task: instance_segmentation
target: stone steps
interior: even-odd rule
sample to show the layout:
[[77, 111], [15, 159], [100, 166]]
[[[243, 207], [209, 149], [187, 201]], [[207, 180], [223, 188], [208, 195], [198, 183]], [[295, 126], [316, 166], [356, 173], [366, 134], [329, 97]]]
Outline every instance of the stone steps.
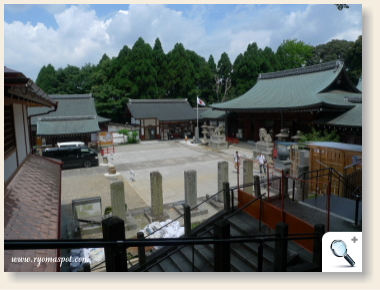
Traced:
[[[149, 269], [149, 272], [210, 272], [214, 271], [214, 244], [176, 247], [169, 247], [158, 250], [155, 254], [157, 257], [152, 259], [151, 263], [163, 259], [155, 266]], [[230, 268], [230, 272], [256, 272], [258, 269], [258, 243], [253, 242], [247, 243], [231, 243]], [[230, 218], [230, 233], [231, 237], [238, 236], [242, 237], [247, 235], [254, 236], [264, 235], [258, 229], [259, 222], [244, 212], [241, 212]], [[316, 267], [308, 261], [306, 261], [290, 246], [291, 242], [289, 242], [289, 246], [287, 260], [289, 271], [315, 271]], [[273, 271], [274, 253], [274, 242], [264, 242], [263, 259], [263, 271]], [[202, 237], [213, 237], [213, 225], [204, 226]]]

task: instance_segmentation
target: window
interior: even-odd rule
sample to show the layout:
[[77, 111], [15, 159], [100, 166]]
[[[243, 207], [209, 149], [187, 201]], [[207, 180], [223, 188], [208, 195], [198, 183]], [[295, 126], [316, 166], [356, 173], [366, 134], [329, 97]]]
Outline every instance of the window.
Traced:
[[13, 109], [12, 105], [8, 105], [10, 106], [4, 106], [4, 155], [6, 155], [10, 152], [16, 148], [14, 122]]

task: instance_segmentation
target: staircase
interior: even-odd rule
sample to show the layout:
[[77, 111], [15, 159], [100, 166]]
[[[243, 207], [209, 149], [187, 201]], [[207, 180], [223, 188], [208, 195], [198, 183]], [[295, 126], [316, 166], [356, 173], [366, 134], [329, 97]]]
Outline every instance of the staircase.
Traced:
[[[147, 257], [146, 267], [143, 270], [138, 264], [128, 270], [130, 271], [169, 272], [214, 272], [214, 244], [206, 244], [204, 245], [186, 246], [164, 247]], [[258, 271], [258, 249], [259, 243], [255, 242], [250, 242], [246, 243], [231, 243], [230, 262], [230, 272], [254, 272]], [[259, 221], [244, 212], [240, 212], [229, 219], [230, 225], [230, 237], [257, 236], [268, 234], [274, 234], [274, 231], [269, 232], [269, 228], [263, 226], [259, 232]], [[302, 248], [290, 240], [288, 243], [287, 264], [287, 271], [305, 272], [306, 271], [317, 271], [317, 266], [312, 263], [312, 254]], [[220, 220], [227, 212], [223, 212], [193, 229], [192, 236], [213, 238], [213, 224], [216, 220]], [[275, 242], [264, 242], [263, 253], [263, 271], [269, 272], [274, 270], [274, 264]]]

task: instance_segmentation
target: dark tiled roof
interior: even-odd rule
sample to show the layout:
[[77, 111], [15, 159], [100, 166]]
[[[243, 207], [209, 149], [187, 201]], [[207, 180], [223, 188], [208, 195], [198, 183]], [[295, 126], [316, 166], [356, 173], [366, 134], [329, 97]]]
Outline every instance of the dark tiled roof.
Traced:
[[[58, 107], [57, 111], [44, 115], [31, 118], [31, 125], [37, 125], [37, 135], [56, 135], [75, 134], [94, 133], [100, 131], [99, 122], [106, 122], [110, 120], [97, 115], [94, 99], [91, 94], [78, 94], [74, 95], [51, 95], [51, 97], [54, 101], [58, 101]], [[49, 110], [45, 108], [28, 108], [28, 114], [29, 116], [48, 112]]]
[[187, 99], [172, 99], [150, 100], [139, 100], [131, 99], [127, 105], [128, 109], [133, 117], [136, 119], [156, 118], [160, 121], [180, 121], [197, 120], [197, 113], [190, 105], [187, 101]]
[[5, 95], [15, 97], [29, 102], [29, 106], [39, 106], [52, 107], [56, 104], [46, 92], [45, 92], [32, 81], [28, 78], [21, 72], [13, 70], [4, 66], [4, 79]]
[[[30, 155], [9, 184], [5, 187], [4, 208], [4, 239], [59, 239], [59, 227], [61, 180], [61, 164], [35, 155]], [[32, 258], [37, 257], [50, 257], [54, 258], [58, 257], [57, 250], [42, 249], [44, 250], [8, 250], [4, 252], [4, 271], [11, 272], [36, 272], [34, 271], [52, 272], [56, 270], [56, 263], [41, 263], [38, 268], [36, 263], [19, 263], [11, 262], [11, 257], [28, 257]]]

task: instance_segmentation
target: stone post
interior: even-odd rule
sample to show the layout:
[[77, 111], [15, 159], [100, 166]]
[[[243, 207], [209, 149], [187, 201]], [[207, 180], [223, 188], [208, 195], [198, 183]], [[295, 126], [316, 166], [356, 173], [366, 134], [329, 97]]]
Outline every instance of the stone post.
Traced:
[[[229, 182], [228, 169], [228, 162], [226, 161], [221, 161], [219, 162], [218, 163], [218, 192], [219, 192], [224, 189], [223, 184], [225, 182]], [[217, 200], [222, 203], [224, 202], [223, 192], [222, 192], [217, 195]]]
[[188, 170], [184, 172], [185, 186], [185, 203], [191, 208], [193, 208], [197, 206], [197, 180], [196, 171], [194, 170]]
[[[244, 159], [243, 162], [243, 184], [246, 184], [253, 183], [253, 162], [249, 160]], [[242, 189], [246, 192], [250, 194], [253, 194], [253, 185], [249, 186]]]
[[260, 196], [261, 195], [261, 191], [260, 176], [256, 175], [252, 178], [254, 178], [254, 195], [256, 198]]
[[124, 221], [125, 224], [126, 222], [126, 210], [125, 201], [124, 182], [121, 180], [110, 181], [111, 198], [112, 214], [112, 215], [118, 217]]
[[155, 171], [150, 173], [151, 194], [151, 201], [152, 213], [154, 216], [158, 216], [163, 214], [163, 200], [162, 179], [162, 175], [157, 171]]

